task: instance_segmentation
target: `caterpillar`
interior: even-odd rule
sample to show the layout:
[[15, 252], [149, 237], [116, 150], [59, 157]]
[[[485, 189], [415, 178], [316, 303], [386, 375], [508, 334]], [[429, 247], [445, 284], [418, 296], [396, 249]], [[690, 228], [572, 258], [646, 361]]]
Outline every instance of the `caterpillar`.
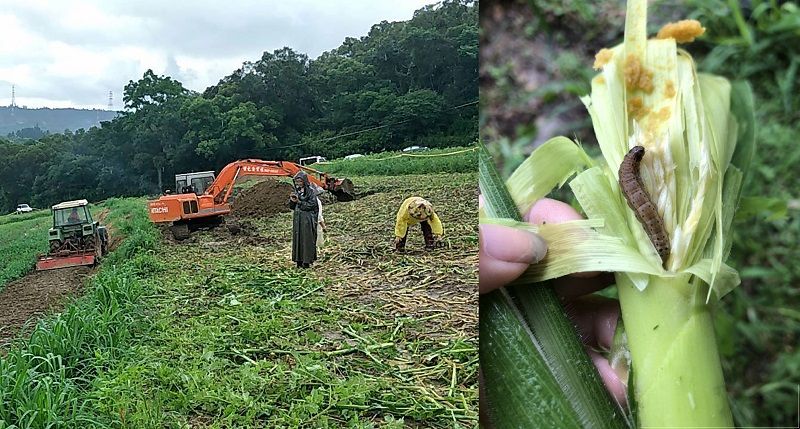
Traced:
[[634, 212], [638, 221], [640, 222], [664, 263], [669, 256], [670, 244], [663, 222], [655, 206], [646, 191], [641, 181], [640, 174], [640, 164], [645, 152], [644, 146], [634, 146], [625, 156], [620, 165], [618, 175], [620, 188], [629, 206]]

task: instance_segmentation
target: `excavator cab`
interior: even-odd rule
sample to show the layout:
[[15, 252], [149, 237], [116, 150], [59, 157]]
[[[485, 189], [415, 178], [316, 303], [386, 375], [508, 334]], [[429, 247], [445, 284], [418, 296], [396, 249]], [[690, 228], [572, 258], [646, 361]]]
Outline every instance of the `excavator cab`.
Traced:
[[214, 182], [215, 176], [214, 171], [204, 171], [200, 172], [175, 174], [175, 193], [180, 194], [194, 193], [196, 195], [202, 195], [209, 186]]

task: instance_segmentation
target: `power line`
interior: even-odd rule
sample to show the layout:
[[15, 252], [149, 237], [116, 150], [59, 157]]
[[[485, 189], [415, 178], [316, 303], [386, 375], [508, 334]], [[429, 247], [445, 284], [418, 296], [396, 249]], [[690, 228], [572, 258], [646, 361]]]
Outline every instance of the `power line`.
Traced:
[[[290, 145], [266, 148], [269, 150], [274, 150], [303, 146], [305, 145], [333, 140], [340, 138], [375, 130], [406, 123], [411, 121], [411, 119], [407, 119], [402, 121], [365, 128], [360, 130], [334, 136], [307, 142]], [[466, 103], [446, 109], [444, 111], [454, 110], [473, 105], [478, 104], [479, 100], [476, 100]]]

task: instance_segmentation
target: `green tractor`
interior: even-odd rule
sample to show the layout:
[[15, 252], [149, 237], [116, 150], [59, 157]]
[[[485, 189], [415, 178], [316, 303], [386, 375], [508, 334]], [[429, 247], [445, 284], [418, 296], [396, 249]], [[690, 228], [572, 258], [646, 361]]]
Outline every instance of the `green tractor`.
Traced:
[[47, 255], [39, 257], [36, 266], [37, 271], [85, 265], [93, 265], [108, 252], [109, 237], [107, 229], [98, 222], [93, 220], [88, 205], [88, 201], [84, 199], [64, 202], [52, 206], [53, 226], [48, 232], [49, 250]]

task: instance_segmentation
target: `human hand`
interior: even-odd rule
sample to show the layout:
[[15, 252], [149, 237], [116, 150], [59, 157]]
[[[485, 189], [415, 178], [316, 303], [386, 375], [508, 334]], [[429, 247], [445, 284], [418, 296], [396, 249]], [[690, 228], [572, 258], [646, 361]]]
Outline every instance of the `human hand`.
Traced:
[[293, 193], [291, 193], [289, 199], [294, 202], [298, 202], [299, 200], [297, 195]]
[[[594, 272], [592, 273], [579, 273], [553, 280], [554, 291], [570, 304], [570, 317], [577, 326], [583, 342], [607, 389], [620, 404], [626, 404], [626, 386], [609, 364], [607, 360], [595, 350], [610, 349], [620, 312], [618, 301], [596, 296], [583, 296], [606, 287], [613, 282], [613, 274]], [[506, 285], [518, 277], [532, 264], [538, 263], [545, 257], [547, 250], [546, 242], [537, 234], [497, 225], [479, 225], [480, 242], [479, 263], [479, 293], [486, 293]], [[538, 201], [524, 217], [525, 221], [536, 224], [561, 222], [582, 219], [581, 215], [564, 202], [548, 199], [543, 199]]]

